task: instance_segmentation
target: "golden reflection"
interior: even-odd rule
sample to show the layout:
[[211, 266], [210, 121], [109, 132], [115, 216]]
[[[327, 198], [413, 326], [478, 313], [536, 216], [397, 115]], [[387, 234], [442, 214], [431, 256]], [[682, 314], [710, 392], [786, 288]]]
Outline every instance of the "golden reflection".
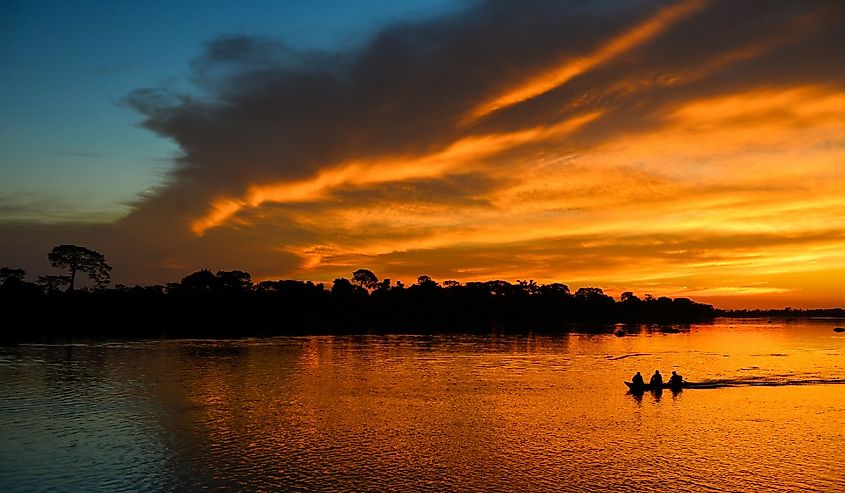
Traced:
[[[340, 481], [352, 491], [365, 486], [415, 485], [435, 466], [442, 477], [467, 479], [473, 484], [503, 484], [515, 475], [535, 484], [560, 481], [550, 470], [570, 471], [573, 464], [607, 462], [605, 476], [630, 478], [632, 465], [644, 466], [654, 454], [695, 453], [725, 457], [721, 445], [728, 436], [735, 450], [726, 458], [736, 464], [769, 460], [771, 451], [791, 447], [803, 456], [839, 451], [837, 405], [845, 396], [836, 382], [845, 382], [831, 339], [834, 321], [777, 321], [727, 319], [710, 324], [681, 327], [672, 332], [659, 325], [629, 325], [623, 338], [594, 326], [595, 334], [456, 336], [390, 336], [286, 338], [212, 345], [185, 341], [178, 347], [152, 349], [155, 365], [143, 359], [144, 350], [136, 347], [141, 363], [129, 366], [122, 358], [116, 369], [121, 379], [140, 383], [155, 400], [169, 452], [194, 481], [262, 481], [270, 474], [275, 485]], [[691, 382], [714, 384], [717, 389], [687, 389], [678, 394], [629, 396], [622, 383], [638, 370], [648, 377], [656, 368], [667, 375], [674, 369]], [[832, 439], [821, 444], [802, 441], [808, 429]], [[642, 448], [642, 434], [654, 437], [655, 448]], [[718, 479], [722, 485], [733, 484], [737, 470]], [[507, 469], [506, 479], [495, 475]]]

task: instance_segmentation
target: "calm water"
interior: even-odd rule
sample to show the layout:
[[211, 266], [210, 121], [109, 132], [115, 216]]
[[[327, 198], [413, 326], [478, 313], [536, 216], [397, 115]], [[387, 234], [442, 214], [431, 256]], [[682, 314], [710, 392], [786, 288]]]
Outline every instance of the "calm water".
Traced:
[[[843, 321], [721, 321], [674, 334], [643, 331], [626, 337], [581, 334], [513, 337], [441, 336], [303, 337], [237, 341], [148, 341], [62, 346], [34, 345], [0, 349], [0, 491], [285, 490], [312, 491], [388, 490], [419, 491], [461, 490], [470, 491], [750, 491], [845, 490], [845, 335], [831, 331]], [[622, 383], [639, 369], [647, 376], [656, 368], [667, 374], [675, 368], [689, 380], [717, 382], [716, 388], [630, 396]]]

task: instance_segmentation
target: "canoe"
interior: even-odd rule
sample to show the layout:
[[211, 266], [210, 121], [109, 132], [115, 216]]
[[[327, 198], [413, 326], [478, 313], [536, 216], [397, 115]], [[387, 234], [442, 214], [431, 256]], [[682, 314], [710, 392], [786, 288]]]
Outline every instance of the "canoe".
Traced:
[[652, 384], [637, 385], [631, 382], [625, 381], [625, 385], [633, 392], [641, 392], [655, 390], [669, 389], [676, 390], [680, 390], [687, 387], [687, 383], [681, 383], [680, 385], [674, 384], [664, 383], [660, 386], [650, 385]]

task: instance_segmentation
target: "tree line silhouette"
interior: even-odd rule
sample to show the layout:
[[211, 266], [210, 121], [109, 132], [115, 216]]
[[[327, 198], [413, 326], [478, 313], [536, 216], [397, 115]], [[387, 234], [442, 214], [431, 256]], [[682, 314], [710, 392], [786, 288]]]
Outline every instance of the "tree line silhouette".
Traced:
[[[377, 277], [371, 270], [358, 269], [348, 278], [336, 278], [330, 286], [309, 281], [281, 280], [254, 282], [249, 273], [237, 270], [213, 272], [204, 268], [176, 282], [163, 285], [108, 288], [110, 268], [101, 254], [76, 245], [59, 245], [48, 256], [52, 265], [69, 271], [69, 275], [41, 276], [36, 283], [26, 282], [23, 269], [0, 268], [0, 307], [5, 321], [4, 342], [61, 337], [227, 337], [360, 332], [408, 332], [431, 331], [446, 332], [570, 330], [577, 324], [589, 324], [594, 331], [613, 331], [613, 323], [684, 323], [712, 320], [720, 313], [709, 305], [694, 302], [688, 298], [640, 297], [625, 291], [617, 301], [596, 287], [582, 287], [573, 292], [564, 283], [538, 284], [532, 280], [513, 283], [501, 280], [462, 283], [451, 280], [440, 283], [423, 274], [412, 286]], [[80, 289], [73, 286], [77, 272], [87, 272], [93, 286]]]

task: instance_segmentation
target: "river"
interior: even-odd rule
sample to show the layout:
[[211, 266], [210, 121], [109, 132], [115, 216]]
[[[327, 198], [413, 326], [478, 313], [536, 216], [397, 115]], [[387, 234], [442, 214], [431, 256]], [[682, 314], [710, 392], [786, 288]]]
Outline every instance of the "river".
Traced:
[[[86, 342], [63, 345], [24, 345], [0, 348], [0, 491], [193, 491], [200, 490], [339, 491], [845, 491], [845, 334], [832, 331], [843, 320], [721, 320], [682, 328], [679, 333], [639, 326], [620, 338], [612, 334], [325, 336], [214, 341], [192, 340]], [[623, 384], [638, 369], [647, 378], [656, 369], [667, 375], [674, 369], [690, 381], [713, 383], [712, 388], [631, 396]]]

